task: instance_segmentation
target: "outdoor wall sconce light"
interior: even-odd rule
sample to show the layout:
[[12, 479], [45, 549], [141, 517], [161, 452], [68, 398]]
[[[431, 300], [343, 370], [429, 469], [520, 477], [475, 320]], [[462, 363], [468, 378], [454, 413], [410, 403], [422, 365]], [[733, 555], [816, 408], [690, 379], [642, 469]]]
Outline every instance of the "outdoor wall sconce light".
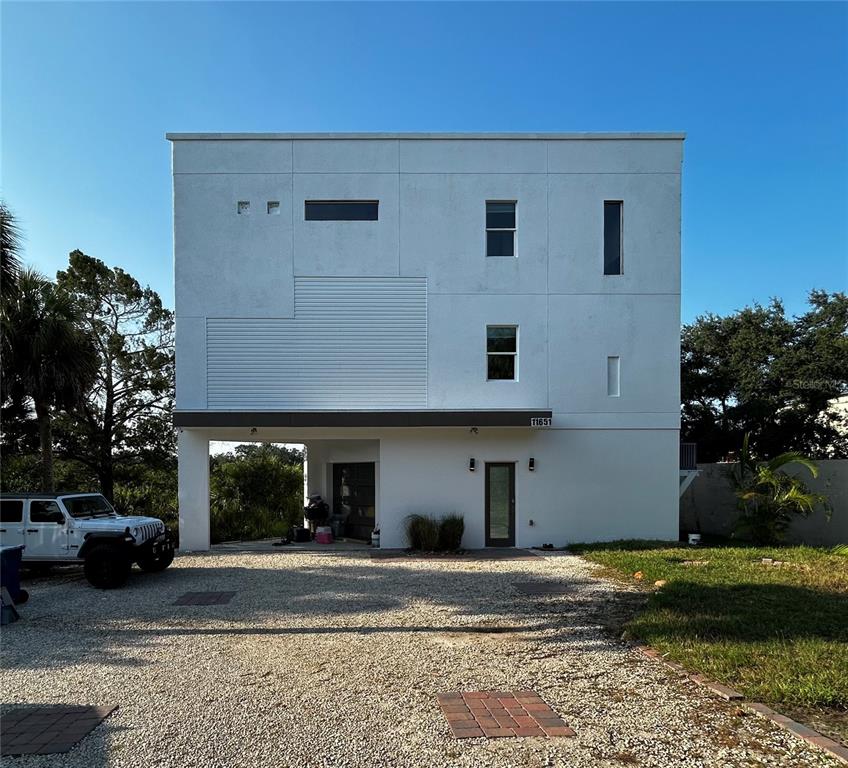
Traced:
[[250, 431], [250, 434], [253, 435], [257, 433], [257, 429], [256, 427], [252, 427]]
[[535, 471], [535, 461], [534, 457], [530, 457], [529, 459], [528, 466], [529, 471]]
[[469, 471], [474, 472], [476, 467], [476, 463], [475, 458], [471, 457], [469, 461], [468, 467]]

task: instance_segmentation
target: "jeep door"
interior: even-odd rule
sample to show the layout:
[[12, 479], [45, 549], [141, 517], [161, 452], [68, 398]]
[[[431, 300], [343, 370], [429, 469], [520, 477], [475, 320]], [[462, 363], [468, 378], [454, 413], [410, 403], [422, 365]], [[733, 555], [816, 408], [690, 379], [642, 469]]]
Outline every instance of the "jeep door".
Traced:
[[31, 499], [28, 505], [24, 559], [41, 559], [66, 558], [68, 554], [68, 525], [64, 514], [57, 501], [50, 499]]
[[0, 544], [7, 546], [16, 546], [25, 544], [24, 499], [1, 499], [0, 504]]

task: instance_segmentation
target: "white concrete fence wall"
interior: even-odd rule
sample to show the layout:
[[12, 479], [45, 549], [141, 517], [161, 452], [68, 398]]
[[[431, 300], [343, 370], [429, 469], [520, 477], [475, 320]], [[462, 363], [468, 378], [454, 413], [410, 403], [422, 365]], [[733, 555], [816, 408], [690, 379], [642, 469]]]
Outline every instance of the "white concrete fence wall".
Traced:
[[[734, 464], [698, 464], [701, 473], [680, 499], [680, 526], [685, 533], [695, 531], [699, 521], [701, 533], [728, 536], [732, 534], [739, 515], [736, 505], [736, 500], [729, 477]], [[825, 460], [818, 462], [820, 476], [813, 480], [805, 469], [791, 470], [802, 476], [812, 490], [827, 495], [833, 509], [830, 522], [822, 511], [817, 511], [807, 518], [799, 518], [794, 521], [788, 535], [788, 542], [824, 546], [848, 543], [848, 460]]]

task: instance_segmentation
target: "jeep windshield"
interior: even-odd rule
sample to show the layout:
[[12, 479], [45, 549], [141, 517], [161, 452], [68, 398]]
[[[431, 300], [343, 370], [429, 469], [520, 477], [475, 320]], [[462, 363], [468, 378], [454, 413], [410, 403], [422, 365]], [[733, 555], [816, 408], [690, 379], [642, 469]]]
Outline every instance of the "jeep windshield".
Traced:
[[73, 518], [78, 518], [105, 517], [114, 516], [116, 513], [104, 496], [96, 494], [82, 496], [66, 497], [62, 499], [64, 505]]

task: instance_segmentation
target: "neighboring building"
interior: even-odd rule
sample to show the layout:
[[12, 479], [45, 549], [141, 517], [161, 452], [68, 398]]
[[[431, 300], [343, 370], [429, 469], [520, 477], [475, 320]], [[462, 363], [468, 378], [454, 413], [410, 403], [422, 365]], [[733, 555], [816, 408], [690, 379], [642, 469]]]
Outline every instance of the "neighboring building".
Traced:
[[172, 134], [175, 225], [177, 376], [175, 424], [179, 427], [180, 547], [191, 550], [209, 547], [208, 440], [303, 442], [307, 448], [308, 491], [321, 493], [361, 537], [379, 525], [383, 547], [404, 547], [403, 520], [410, 512], [465, 515], [465, 547], [529, 545], [637, 537], [677, 539], [679, 483], [680, 186], [683, 134]]

